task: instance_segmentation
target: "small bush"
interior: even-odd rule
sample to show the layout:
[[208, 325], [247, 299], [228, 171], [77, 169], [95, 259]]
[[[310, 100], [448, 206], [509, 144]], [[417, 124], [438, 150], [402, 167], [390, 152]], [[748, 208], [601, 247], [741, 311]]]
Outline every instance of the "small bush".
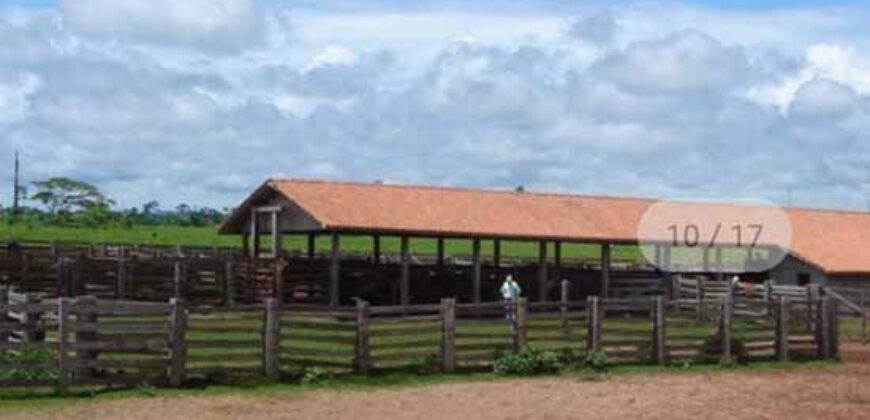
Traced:
[[518, 353], [513, 352], [504, 354], [495, 360], [493, 368], [495, 373], [502, 375], [513, 375], [526, 376], [553, 373], [558, 370], [558, 358], [554, 353], [546, 351], [542, 351], [529, 347], [525, 347]]
[[303, 372], [300, 382], [304, 385], [316, 385], [321, 384], [332, 378], [332, 373], [322, 368], [318, 367], [306, 367]]
[[53, 352], [42, 350], [28, 350], [16, 354], [10, 353], [0, 354], [0, 363], [12, 365], [19, 364], [21, 368], [5, 369], [0, 372], [0, 380], [23, 380], [27, 381], [36, 380], [52, 380], [57, 378], [57, 374], [52, 368], [54, 357]]
[[603, 372], [607, 370], [607, 359], [606, 354], [602, 351], [596, 350], [592, 350], [588, 352], [583, 361], [583, 366], [598, 372]]
[[[706, 338], [704, 344], [704, 354], [707, 358], [716, 360], [716, 359], [721, 357], [723, 349], [723, 343], [722, 336], [718, 333], [714, 333]], [[742, 364], [748, 362], [748, 355], [743, 341], [740, 337], [732, 335], [731, 340], [731, 352], [732, 360], [728, 361], [721, 361], [725, 364], [729, 364], [734, 362]]]

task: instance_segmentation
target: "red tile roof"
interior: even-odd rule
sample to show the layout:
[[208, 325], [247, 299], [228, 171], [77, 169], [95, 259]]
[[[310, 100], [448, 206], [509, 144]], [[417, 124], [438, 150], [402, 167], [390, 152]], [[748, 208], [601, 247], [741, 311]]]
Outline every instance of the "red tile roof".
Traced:
[[[637, 243], [638, 225], [644, 213], [656, 200], [646, 199], [537, 193], [443, 187], [411, 186], [283, 179], [272, 179], [260, 188], [272, 189], [300, 206], [322, 225], [324, 230], [440, 236], [533, 239], [554, 239], [579, 241]], [[870, 273], [870, 213], [789, 208], [785, 210], [792, 227], [792, 254], [831, 274]], [[221, 229], [222, 233], [238, 232], [239, 218], [243, 212], [236, 212]], [[244, 209], [252, 199], [248, 199], [239, 209]]]

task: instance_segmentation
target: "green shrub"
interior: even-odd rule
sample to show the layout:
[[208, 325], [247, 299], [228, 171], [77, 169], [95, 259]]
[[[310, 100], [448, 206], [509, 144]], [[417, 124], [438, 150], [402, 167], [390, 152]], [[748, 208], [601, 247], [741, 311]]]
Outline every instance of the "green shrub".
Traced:
[[530, 347], [525, 347], [518, 353], [512, 352], [504, 354], [496, 359], [493, 366], [494, 372], [501, 375], [521, 375], [523, 376], [553, 373], [558, 370], [558, 358], [553, 352], [536, 350]]
[[11, 365], [18, 365], [22, 366], [18, 368], [0, 370], [0, 380], [50, 380], [57, 379], [57, 375], [53, 368], [54, 356], [51, 351], [43, 350], [28, 350], [17, 353], [6, 353], [0, 354], [0, 363]]
[[[703, 346], [703, 353], [707, 359], [720, 360], [723, 349], [723, 342], [721, 334], [717, 332], [710, 335], [706, 338]], [[722, 363], [727, 364], [735, 362], [742, 364], [748, 362], [748, 355], [742, 338], [738, 336], [732, 335], [731, 340], [731, 360], [721, 360]]]
[[316, 385], [321, 384], [332, 378], [332, 373], [322, 368], [318, 367], [306, 367], [303, 372], [300, 382], [304, 385]]
[[603, 372], [607, 370], [607, 359], [606, 355], [603, 351], [597, 350], [590, 350], [586, 355], [583, 361], [583, 366], [598, 372]]

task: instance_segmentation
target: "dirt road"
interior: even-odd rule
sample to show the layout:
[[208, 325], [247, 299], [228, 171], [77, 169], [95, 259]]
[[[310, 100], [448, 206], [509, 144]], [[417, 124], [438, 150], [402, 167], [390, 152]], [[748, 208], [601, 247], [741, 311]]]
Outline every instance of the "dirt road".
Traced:
[[379, 391], [314, 391], [286, 396], [249, 394], [170, 397], [92, 402], [68, 407], [56, 412], [27, 412], [11, 415], [15, 419], [147, 419], [162, 420], [179, 419], [198, 420], [221, 419], [347, 419], [370, 420], [405, 419], [624, 419], [850, 419], [870, 418], [870, 368], [868, 352], [856, 346], [843, 345], [843, 353], [851, 361], [841, 366], [808, 368], [776, 372], [755, 372], [751, 371], [622, 375], [599, 381], [591, 381], [578, 378], [546, 378], [477, 383], [448, 384]]

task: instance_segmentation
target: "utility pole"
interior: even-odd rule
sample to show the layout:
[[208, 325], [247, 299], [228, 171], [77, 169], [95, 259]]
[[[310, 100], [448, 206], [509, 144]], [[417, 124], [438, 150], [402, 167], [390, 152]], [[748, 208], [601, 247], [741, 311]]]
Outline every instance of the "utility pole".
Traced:
[[15, 162], [14, 163], [14, 170], [13, 201], [11, 219], [13, 222], [17, 220], [18, 212], [19, 214], [19, 204], [20, 188], [19, 175], [20, 167], [18, 150], [16, 148], [14, 155]]

